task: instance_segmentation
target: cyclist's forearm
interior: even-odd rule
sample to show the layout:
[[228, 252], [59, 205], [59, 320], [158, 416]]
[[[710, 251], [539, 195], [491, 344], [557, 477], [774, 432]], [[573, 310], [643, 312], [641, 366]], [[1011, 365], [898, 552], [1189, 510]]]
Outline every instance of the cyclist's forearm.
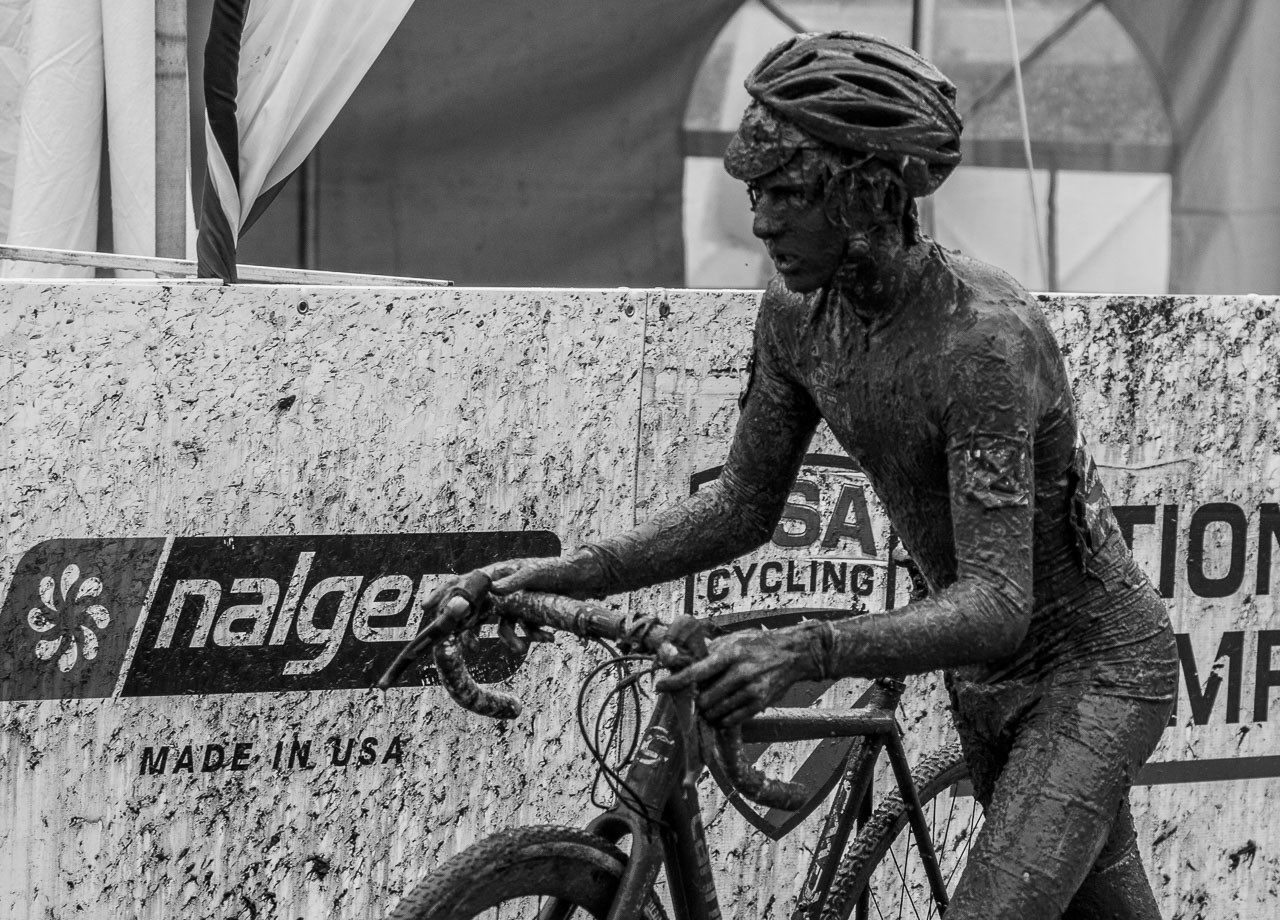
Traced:
[[989, 583], [960, 581], [943, 591], [894, 611], [870, 614], [840, 621], [805, 625], [817, 671], [828, 677], [873, 677], [919, 673], [1000, 659], [1014, 653], [1022, 642], [1029, 624], [1029, 599], [1013, 596]]
[[583, 547], [598, 564], [597, 594], [611, 594], [638, 589], [688, 575], [730, 560], [760, 545], [769, 538], [780, 514], [785, 496], [744, 496], [718, 481], [634, 529]]

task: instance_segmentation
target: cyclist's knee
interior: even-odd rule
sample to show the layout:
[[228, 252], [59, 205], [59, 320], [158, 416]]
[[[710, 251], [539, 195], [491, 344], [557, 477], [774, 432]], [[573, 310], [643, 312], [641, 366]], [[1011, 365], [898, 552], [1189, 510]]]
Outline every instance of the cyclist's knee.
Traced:
[[1063, 920], [1160, 920], [1161, 915], [1135, 843], [1130, 836], [1130, 843], [1119, 851], [1112, 853], [1113, 860], [1104, 867], [1100, 861], [1082, 883], [1063, 916]]
[[1094, 864], [1094, 872], [1103, 872], [1129, 858], [1130, 854], [1137, 854], [1137, 839], [1126, 793], [1121, 803], [1109, 835]]

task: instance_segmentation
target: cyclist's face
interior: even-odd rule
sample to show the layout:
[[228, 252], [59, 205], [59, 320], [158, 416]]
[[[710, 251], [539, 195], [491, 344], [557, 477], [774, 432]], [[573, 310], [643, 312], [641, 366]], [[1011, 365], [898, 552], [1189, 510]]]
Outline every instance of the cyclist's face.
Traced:
[[753, 233], [764, 242], [771, 258], [789, 289], [797, 293], [805, 293], [819, 289], [832, 280], [845, 254], [847, 233], [829, 217], [825, 206], [823, 181], [805, 168], [805, 157], [796, 155], [788, 164], [747, 185], [754, 215]]

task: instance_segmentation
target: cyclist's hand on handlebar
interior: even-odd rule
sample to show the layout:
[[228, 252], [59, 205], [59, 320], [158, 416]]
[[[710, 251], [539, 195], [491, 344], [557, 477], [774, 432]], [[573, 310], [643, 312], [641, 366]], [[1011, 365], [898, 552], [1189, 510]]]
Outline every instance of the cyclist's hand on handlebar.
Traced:
[[[568, 557], [533, 557], [502, 561], [444, 580], [423, 601], [424, 619], [429, 623], [439, 621], [443, 632], [456, 633], [464, 646], [469, 648], [475, 644], [475, 628], [486, 615], [489, 595], [504, 595], [520, 590], [544, 591], [579, 597], [591, 595], [599, 574], [594, 558], [588, 552], [580, 551]], [[500, 639], [515, 652], [523, 654], [529, 641], [552, 641], [551, 633], [521, 624], [525, 636], [517, 636], [512, 620], [503, 618], [499, 622], [498, 631]]]
[[809, 639], [802, 633], [784, 629], [771, 631], [747, 631], [732, 633], [709, 642], [707, 656], [659, 680], [656, 687], [662, 691], [674, 691], [695, 685], [698, 690], [697, 703], [703, 717], [714, 726], [730, 727], [739, 724], [762, 711], [779, 698], [797, 680], [818, 678]]
[[603, 579], [599, 563], [595, 556], [587, 550], [581, 549], [567, 556], [522, 558], [493, 564], [482, 569], [492, 578], [492, 593], [499, 595], [509, 594], [519, 590], [540, 591], [564, 595], [580, 599], [600, 596], [599, 587]]

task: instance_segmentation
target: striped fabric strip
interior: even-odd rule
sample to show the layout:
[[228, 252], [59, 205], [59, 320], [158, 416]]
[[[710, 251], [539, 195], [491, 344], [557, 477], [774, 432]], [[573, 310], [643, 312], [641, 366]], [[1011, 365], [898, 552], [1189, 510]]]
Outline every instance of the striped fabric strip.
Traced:
[[237, 100], [241, 47], [246, 14], [250, 0], [216, 0], [213, 8], [210, 32], [206, 44], [203, 78], [206, 114], [206, 137], [207, 170], [202, 196], [199, 236], [197, 244], [198, 274], [202, 277], [218, 277], [230, 282], [236, 282], [236, 248], [239, 232], [239, 165], [240, 151]]
[[198, 249], [199, 276], [235, 281], [237, 243], [318, 142], [406, 14], [413, 0], [215, 0], [205, 58], [206, 144], [208, 168], [203, 191]]

